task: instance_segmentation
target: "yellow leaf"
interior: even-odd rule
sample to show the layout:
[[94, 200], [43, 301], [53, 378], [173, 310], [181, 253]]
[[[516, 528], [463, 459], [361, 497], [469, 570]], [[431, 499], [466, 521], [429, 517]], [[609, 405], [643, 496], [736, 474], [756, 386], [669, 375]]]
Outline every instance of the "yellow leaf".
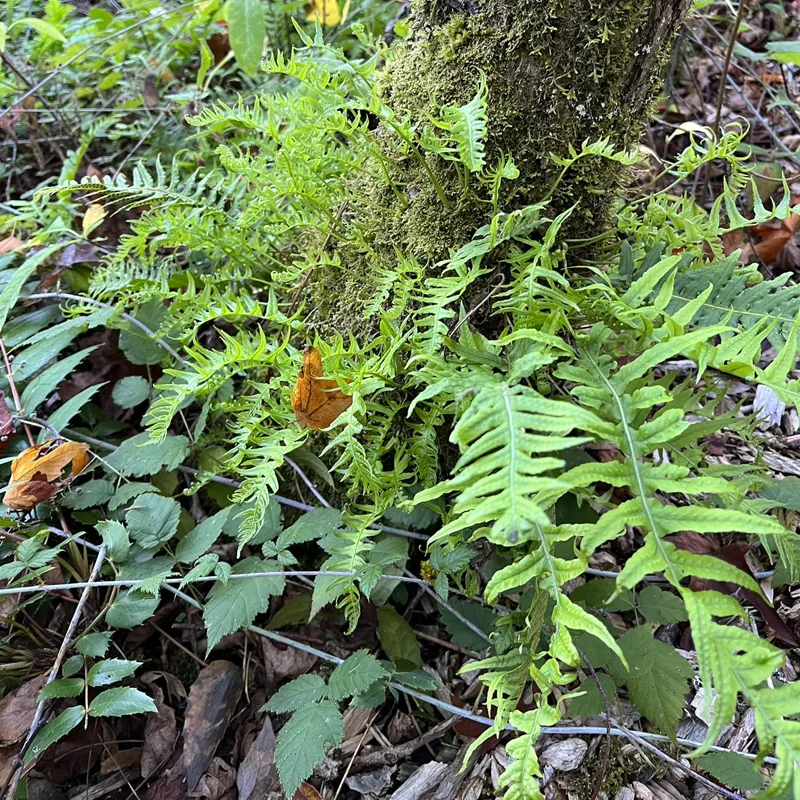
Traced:
[[82, 223], [82, 228], [84, 236], [88, 236], [106, 216], [106, 211], [102, 204], [91, 204], [84, 215]]
[[[29, 511], [38, 503], [47, 501], [53, 496], [70, 480], [79, 474], [89, 464], [88, 445], [60, 439], [53, 439], [27, 449], [14, 459], [11, 464], [11, 480], [3, 501], [9, 508], [20, 511]], [[70, 472], [64, 477], [61, 476], [68, 467]]]
[[323, 367], [320, 351], [315, 347], [307, 347], [303, 354], [303, 365], [291, 396], [291, 401], [296, 417], [302, 428], [323, 429], [331, 425], [352, 403], [352, 397], [344, 394], [339, 388], [336, 380], [323, 378]]
[[339, 24], [341, 19], [337, 0], [312, 0], [306, 5], [307, 15], [307, 20], [320, 22], [323, 25], [329, 27]]

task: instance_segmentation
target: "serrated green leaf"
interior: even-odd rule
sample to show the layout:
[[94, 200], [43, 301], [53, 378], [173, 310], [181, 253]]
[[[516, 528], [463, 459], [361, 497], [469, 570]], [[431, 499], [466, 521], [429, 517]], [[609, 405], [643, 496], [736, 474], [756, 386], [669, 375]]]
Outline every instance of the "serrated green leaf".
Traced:
[[25, 764], [29, 763], [46, 751], [51, 745], [63, 738], [81, 722], [86, 714], [83, 706], [75, 706], [66, 709], [54, 719], [45, 725], [34, 738], [25, 754]]
[[[271, 596], [283, 594], [285, 579], [281, 576], [231, 580], [227, 584], [215, 583], [205, 607], [203, 616], [208, 634], [208, 653], [223, 637], [252, 623], [257, 615], [267, 610]], [[277, 562], [251, 557], [240, 561], [233, 569], [233, 574], [279, 571]]]
[[270, 699], [264, 707], [265, 710], [275, 713], [289, 713], [321, 700], [325, 697], [326, 689], [325, 681], [318, 675], [309, 674], [300, 676], [281, 687]]
[[428, 692], [433, 692], [437, 687], [437, 681], [427, 672], [423, 669], [418, 669], [408, 672], [395, 672], [392, 676], [393, 681], [400, 684], [419, 691]]
[[[578, 690], [584, 694], [569, 701], [568, 716], [572, 718], [586, 718], [598, 715], [604, 712], [605, 708], [604, 699], [593, 677], [583, 681]], [[612, 704], [611, 711], [615, 711], [613, 704], [616, 699], [616, 687], [611, 676], [603, 672], [596, 672], [597, 676], [602, 686], [607, 700]]]
[[[54, 253], [66, 245], [67, 241], [50, 245], [28, 256], [22, 264], [15, 270], [13, 275], [0, 292], [0, 332], [4, 328], [7, 318], [8, 312], [15, 306], [22, 288], [26, 282], [34, 273], [38, 267], [42, 264]], [[21, 377], [17, 374], [18, 359], [15, 363], [15, 376], [19, 381]]]
[[340, 510], [328, 508], [319, 508], [304, 514], [280, 534], [276, 544], [283, 549], [293, 545], [318, 540], [331, 534], [342, 525], [342, 515]]
[[117, 717], [141, 713], [156, 712], [157, 708], [153, 700], [143, 692], [131, 687], [116, 687], [102, 692], [96, 696], [89, 706], [89, 715], [93, 717]]
[[124, 441], [120, 447], [105, 459], [111, 468], [125, 476], [138, 477], [154, 475], [163, 469], [171, 470], [179, 466], [188, 454], [188, 439], [183, 436], [167, 436], [163, 442], [152, 442], [148, 433], [144, 432]]
[[63, 678], [51, 682], [43, 687], [39, 694], [39, 702], [56, 698], [68, 698], [77, 696], [84, 690], [84, 680], [81, 678]]
[[131, 546], [129, 535], [127, 530], [123, 524], [115, 520], [103, 520], [96, 524], [97, 529], [100, 533], [103, 542], [106, 546], [109, 559], [114, 562], [119, 563], [123, 562], [128, 558]]
[[570, 593], [570, 599], [577, 603], [581, 603], [590, 608], [594, 608], [612, 612], [624, 612], [633, 610], [634, 606], [633, 591], [626, 589], [621, 591], [610, 603], [609, 600], [617, 590], [616, 581], [612, 579], [599, 578], [590, 580]]
[[130, 504], [138, 496], [145, 493], [159, 493], [158, 488], [151, 483], [143, 482], [130, 482], [121, 485], [117, 490], [114, 496], [109, 502], [108, 507], [111, 512]]
[[111, 637], [111, 632], [87, 633], [79, 639], [75, 645], [76, 650], [83, 655], [94, 658], [102, 658], [107, 651]]
[[[101, 383], [88, 387], [69, 399], [64, 403], [48, 417], [48, 425], [58, 431], [61, 432], [64, 427], [68, 426], [73, 417], [80, 412], [83, 408], [91, 399], [107, 382]], [[43, 430], [40, 439], [44, 442], [44, 438], [49, 434]]]
[[137, 498], [135, 504], [126, 513], [126, 521], [129, 534], [132, 539], [144, 549], [149, 550], [154, 549], [171, 540], [176, 533], [180, 519], [181, 511], [180, 506], [174, 499], [155, 494], [144, 494]]
[[63, 506], [75, 510], [82, 510], [102, 505], [108, 502], [114, 493], [114, 485], [109, 481], [101, 479], [94, 479], [77, 486], [72, 486], [62, 497], [60, 502]]
[[87, 681], [90, 687], [97, 687], [109, 685], [117, 682], [133, 674], [143, 662], [120, 659], [105, 659], [93, 665], [90, 669], [87, 675]]
[[638, 595], [638, 610], [649, 623], [664, 624], [680, 622], [688, 619], [684, 601], [677, 595], [652, 585], [644, 588]]
[[118, 406], [124, 409], [132, 409], [149, 398], [151, 389], [150, 383], [144, 378], [140, 376], [126, 376], [115, 384], [112, 391], [112, 399]]
[[59, 334], [55, 334], [34, 344], [18, 353], [14, 361], [14, 375], [16, 380], [23, 381], [30, 378], [52, 360], [65, 348], [72, 343], [73, 339], [77, 336], [77, 330], [65, 330]]
[[109, 607], [106, 616], [106, 620], [109, 626], [116, 628], [130, 629], [140, 624], [152, 616], [158, 605], [159, 597], [133, 589], [119, 596]]
[[180, 588], [190, 584], [200, 578], [207, 577], [214, 571], [219, 562], [219, 555], [209, 553], [200, 557], [195, 565], [183, 578], [180, 584]]
[[630, 670], [625, 679], [631, 700], [645, 717], [665, 733], [674, 736], [683, 711], [685, 697], [689, 689], [689, 681], [694, 676], [690, 665], [668, 645], [654, 639], [651, 630], [645, 625], [629, 630], [618, 642], [626, 656]]
[[62, 667], [62, 674], [66, 679], [76, 674], [82, 670], [84, 666], [85, 660], [84, 656], [80, 655], [73, 655], [65, 661]]
[[147, 558], [144, 560], [130, 559], [119, 569], [119, 579], [130, 582], [139, 592], [154, 595], [158, 594], [162, 582], [173, 575], [174, 559], [168, 555], [161, 555], [156, 557]]
[[310, 776], [315, 766], [323, 760], [327, 747], [341, 744], [344, 732], [342, 716], [334, 703], [330, 701], [323, 701], [296, 711], [278, 734], [274, 757], [283, 789], [288, 797], [293, 797], [302, 782]]
[[762, 788], [763, 780], [752, 760], [733, 752], [711, 752], [701, 757], [695, 764], [701, 768], [725, 785], [734, 789], [745, 791], [752, 791]]
[[800, 478], [792, 476], [788, 476], [779, 480], [774, 479], [765, 484], [760, 493], [761, 497], [771, 500], [781, 507], [800, 512]]
[[376, 682], [364, 692], [353, 697], [350, 704], [355, 707], [368, 708], [376, 708], [382, 704], [386, 699], [386, 686], [381, 682]]
[[232, 512], [236, 509], [235, 505], [222, 510], [207, 518], [182, 538], [176, 549], [176, 557], [178, 562], [186, 564], [192, 564], [210, 549], [219, 537]]
[[[169, 354], [154, 339], [132, 323], [127, 323], [128, 327], [119, 334], [119, 347], [131, 363], [137, 365], [157, 365]], [[152, 331], [157, 334], [167, 314], [167, 310], [163, 303], [155, 298], [142, 306], [133, 316]]]
[[365, 650], [359, 650], [354, 653], [335, 669], [329, 679], [329, 695], [334, 700], [341, 700], [364, 692], [378, 680], [388, 677], [388, 673], [381, 665], [375, 657]]

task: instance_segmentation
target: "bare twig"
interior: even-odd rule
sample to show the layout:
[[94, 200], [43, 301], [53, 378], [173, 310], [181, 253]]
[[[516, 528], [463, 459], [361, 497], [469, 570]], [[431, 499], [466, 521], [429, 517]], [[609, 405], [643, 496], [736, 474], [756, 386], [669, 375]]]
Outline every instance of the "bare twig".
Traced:
[[331, 509], [333, 507], [316, 488], [313, 484], [310, 479], [298, 464], [286, 455], [283, 460], [290, 466], [323, 507]]
[[[127, 587], [135, 588], [146, 582], [145, 580], [134, 580], [128, 579], [95, 581], [91, 580], [86, 582], [24, 586], [0, 589], [0, 596], [22, 594], [30, 594], [42, 592], [55, 592], [72, 589]], [[270, 571], [247, 573], [234, 573], [228, 576], [228, 580], [235, 580], [277, 577], [316, 577], [322, 575], [334, 577], [353, 577], [358, 573], [345, 571], [305, 570], [293, 571], [276, 570]], [[421, 579], [413, 577], [386, 575], [380, 577], [379, 580], [400, 581], [419, 585], [425, 582]], [[163, 579], [162, 585], [180, 585], [185, 579], [181, 577]], [[192, 579], [192, 583], [214, 582], [218, 580], [216, 576], [205, 576]]]
[[[180, 464], [176, 469], [191, 476], [205, 478], [210, 481], [238, 489], [242, 483], [232, 479], [214, 475]], [[66, 427], [61, 430], [61, 435], [67, 436], [78, 441], [84, 442], [107, 451], [116, 451], [119, 447]], [[372, 529], [395, 534], [409, 538], [427, 541], [429, 537], [423, 534], [377, 523], [373, 523], [368, 526]], [[276, 494], [271, 496], [280, 504], [303, 511], [314, 511], [317, 507]], [[20, 417], [21, 422], [26, 420], [48, 427], [46, 421], [36, 416]]]
[[[432, 696], [426, 695], [396, 682], [390, 682], [389, 686], [396, 690], [449, 713], [490, 727], [494, 725], [494, 720], [470, 712], [465, 709]], [[313, 655], [322, 660], [335, 664], [343, 663], [343, 659], [275, 632], [264, 629], [254, 625], [248, 625], [247, 630], [266, 638]], [[552, 726], [541, 728], [544, 735], [563, 735], [567, 736], [590, 735], [605, 735], [607, 728], [595, 726]], [[203, 608], [202, 604], [180, 590], [167, 586], [168, 590], [185, 602], [200, 610]], [[637, 736], [648, 741], [669, 743], [673, 741], [670, 737], [657, 734], [637, 732]], [[674, 741], [685, 747], [695, 749], [701, 746], [700, 742], [679, 738]], [[629, 738], [628, 731], [612, 724], [610, 731], [612, 736]], [[716, 752], [739, 752], [712, 745], [709, 750]], [[777, 764], [778, 760], [773, 757], [764, 757], [763, 762]], [[757, 755], [748, 753], [737, 753], [753, 761]], [[505, 730], [517, 731], [511, 724], [505, 726]]]
[[740, 0], [736, 16], [732, 28], [727, 47], [720, 77], [720, 84], [718, 94], [715, 117], [712, 128], [716, 137], [719, 133], [722, 110], [725, 94], [725, 83], [724, 78], [727, 76], [733, 52], [743, 18], [746, 5], [746, 0]]
[[[22, 415], [22, 406], [20, 397], [14, 380], [13, 371], [10, 361], [3, 339], [0, 337], [0, 348], [6, 369], [9, 386], [15, 406], [18, 414]], [[34, 447], [34, 439], [28, 427], [23, 420], [23, 426], [25, 430], [30, 446]]]
[[732, 800], [748, 800], [740, 794], [731, 791], [710, 780], [695, 770], [661, 750], [650, 742], [640, 733], [629, 730], [616, 721], [612, 721], [619, 730], [632, 741], [649, 751], [665, 762], [690, 775], [695, 780], [710, 788], [717, 793]]
[[[426, 582], [421, 581], [420, 584], [424, 592], [431, 596], [434, 600], [445, 608], [464, 625], [470, 630], [490, 645], [492, 641], [490, 636], [468, 619], [445, 600], [438, 595]], [[412, 574], [408, 569], [404, 569], [405, 576], [411, 576]], [[398, 581], [403, 579], [398, 577]]]
[[[72, 641], [73, 636], [81, 617], [92, 587], [98, 585], [95, 581], [105, 558], [106, 548], [104, 544], [98, 551], [88, 582], [83, 586], [83, 591], [69, 624], [55, 661], [46, 681], [45, 686], [53, 682], [56, 678]], [[15, 796], [24, 757], [40, 726], [47, 701], [43, 700], [38, 703], [30, 729], [21, 749], [8, 787], [11, 797]], [[6, 796], [5, 792], [0, 797]]]
[[[166, 351], [185, 368], [189, 370], [189, 364], [166, 342], [157, 336], [155, 332], [141, 322], [125, 312], [120, 312], [120, 316], [124, 319], [140, 329], [146, 335], [151, 338]], [[42, 300], [53, 299], [62, 299], [73, 300], [89, 304], [108, 309], [115, 310], [113, 305], [87, 297], [67, 293], [55, 292], [50, 292], [46, 293], [32, 294], [26, 299]]]

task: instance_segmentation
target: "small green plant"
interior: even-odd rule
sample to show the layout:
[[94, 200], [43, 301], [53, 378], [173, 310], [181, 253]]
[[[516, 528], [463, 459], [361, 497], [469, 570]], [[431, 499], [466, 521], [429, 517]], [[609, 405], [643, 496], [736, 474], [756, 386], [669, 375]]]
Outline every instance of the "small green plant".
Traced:
[[118, 683], [133, 675], [142, 662], [116, 658], [105, 658], [110, 642], [111, 633], [86, 633], [75, 644], [76, 654], [65, 661], [61, 669], [62, 677], [48, 682], [39, 693], [39, 702], [65, 698], [84, 698], [84, 703], [69, 706], [39, 730], [26, 750], [25, 761], [29, 763], [88, 718], [118, 717], [128, 715], [155, 712], [157, 707], [151, 698], [136, 688], [124, 686], [107, 687]]

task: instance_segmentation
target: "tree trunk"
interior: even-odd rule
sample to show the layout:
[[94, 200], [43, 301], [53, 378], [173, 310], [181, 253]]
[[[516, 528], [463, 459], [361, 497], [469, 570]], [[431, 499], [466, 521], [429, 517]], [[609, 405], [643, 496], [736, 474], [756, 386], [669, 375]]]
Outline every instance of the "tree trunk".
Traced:
[[[436, 115], [441, 106], [466, 104], [476, 93], [481, 73], [486, 75], [488, 111], [487, 165], [494, 166], [501, 155], [511, 155], [520, 171], [518, 180], [506, 182], [500, 208], [508, 211], [544, 198], [558, 173], [548, 155], [566, 155], [569, 147], [607, 137], [615, 148], [625, 149], [636, 146], [674, 36], [692, 0], [416, 0], [411, 20], [412, 35], [393, 50], [383, 75], [383, 87], [390, 108], [419, 122]], [[372, 232], [376, 251], [392, 255], [397, 249], [424, 262], [436, 261], [469, 239], [487, 219], [487, 204], [466, 200], [453, 209], [445, 208], [422, 164], [411, 162], [397, 165], [397, 184], [404, 187], [407, 202], [399, 202], [386, 187], [375, 200], [389, 212], [384, 219], [376, 219]], [[620, 164], [590, 157], [572, 167], [555, 196], [554, 207], [559, 210], [577, 203], [568, 228], [568, 236], [593, 237], [606, 226], [616, 191], [626, 177]], [[460, 193], [454, 165], [429, 155], [428, 164], [442, 186], [456, 199]]]

